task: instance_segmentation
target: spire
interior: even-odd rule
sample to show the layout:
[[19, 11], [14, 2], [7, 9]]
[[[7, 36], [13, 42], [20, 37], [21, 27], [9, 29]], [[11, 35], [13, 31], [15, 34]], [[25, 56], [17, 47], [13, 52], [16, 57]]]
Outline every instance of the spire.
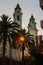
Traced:
[[31, 22], [31, 20], [35, 20], [34, 16], [33, 15], [32, 13], [30, 20]]
[[18, 3], [15, 9], [16, 11], [17, 9], [21, 10], [20, 5]]
[[17, 4], [15, 10], [17, 10], [17, 9], [21, 10], [19, 3], [19, 0], [17, 0]]

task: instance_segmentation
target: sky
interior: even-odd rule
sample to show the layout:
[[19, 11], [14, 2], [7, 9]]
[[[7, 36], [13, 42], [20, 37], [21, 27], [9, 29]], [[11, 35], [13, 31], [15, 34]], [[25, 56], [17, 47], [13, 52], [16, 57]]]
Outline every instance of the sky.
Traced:
[[[29, 23], [29, 20], [32, 14], [33, 14], [33, 15], [35, 19], [36, 24], [37, 22], [36, 26], [38, 30], [38, 35], [43, 35], [43, 30], [40, 26], [40, 21], [43, 20], [43, 12], [41, 8], [40, 7], [39, 0], [19, 0], [19, 3], [22, 10], [23, 15], [22, 16], [22, 27], [26, 29], [27, 31], [27, 27]], [[11, 16], [13, 20], [14, 7], [15, 8], [18, 2], [18, 0], [0, 0], [0, 16], [4, 14], [9, 15], [10, 18]]]

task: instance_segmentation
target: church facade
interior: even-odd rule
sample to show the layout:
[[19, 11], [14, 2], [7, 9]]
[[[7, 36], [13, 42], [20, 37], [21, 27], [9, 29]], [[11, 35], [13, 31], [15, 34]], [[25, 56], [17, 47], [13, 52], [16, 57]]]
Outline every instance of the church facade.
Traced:
[[[22, 12], [19, 4], [18, 3], [13, 14], [13, 16], [14, 22], [18, 23], [20, 25], [19, 29], [22, 29], [22, 15], [23, 13]], [[38, 31], [36, 27], [36, 24], [34, 16], [32, 15], [29, 21], [28, 28], [28, 33], [29, 31], [30, 35], [33, 35], [35, 37], [36, 36]], [[9, 52], [10, 52], [9, 48], [9, 44], [7, 40], [6, 49], [5, 57], [6, 56], [10, 57], [9, 56]], [[3, 48], [2, 50], [3, 45], [1, 43], [0, 46], [0, 57], [2, 54]], [[13, 48], [13, 50], [14, 50], [14, 49]], [[12, 54], [12, 53], [11, 52], [11, 54]]]

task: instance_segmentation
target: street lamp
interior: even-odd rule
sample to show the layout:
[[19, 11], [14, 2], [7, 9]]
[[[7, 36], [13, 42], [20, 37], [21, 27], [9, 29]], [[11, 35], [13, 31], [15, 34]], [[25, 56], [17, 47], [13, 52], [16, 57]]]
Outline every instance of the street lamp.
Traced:
[[23, 35], [20, 35], [19, 38], [20, 43], [22, 43], [22, 64], [24, 65], [24, 43], [26, 39], [27, 38]]
[[23, 43], [24, 43], [26, 38], [25, 37], [24, 35], [20, 35], [19, 37], [19, 41]]

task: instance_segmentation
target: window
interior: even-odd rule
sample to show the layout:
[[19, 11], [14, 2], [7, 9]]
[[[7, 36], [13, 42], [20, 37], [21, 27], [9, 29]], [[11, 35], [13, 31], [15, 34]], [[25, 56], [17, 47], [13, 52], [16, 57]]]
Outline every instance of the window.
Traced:
[[19, 22], [19, 16], [18, 14], [17, 19]]

